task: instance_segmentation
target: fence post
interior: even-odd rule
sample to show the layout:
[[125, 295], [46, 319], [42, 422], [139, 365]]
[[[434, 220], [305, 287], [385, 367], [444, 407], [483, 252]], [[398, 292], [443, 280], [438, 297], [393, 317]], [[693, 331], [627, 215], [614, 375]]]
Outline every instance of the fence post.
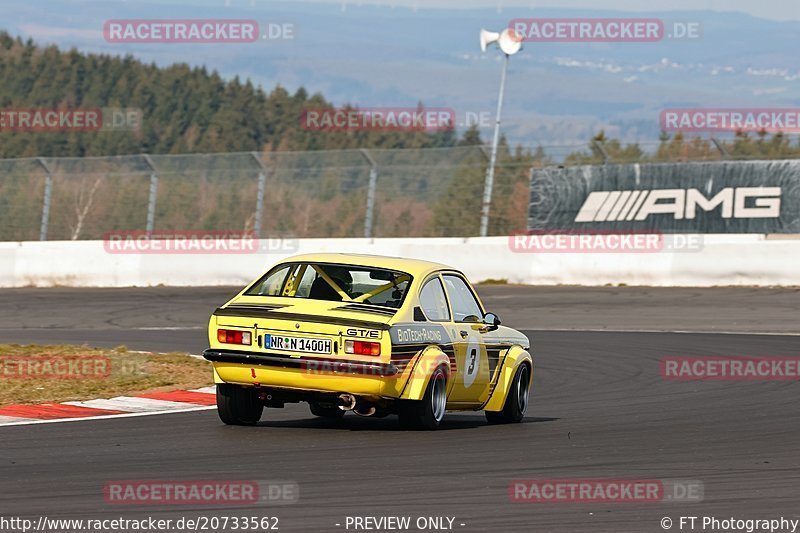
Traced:
[[146, 232], [151, 233], [154, 231], [154, 222], [156, 206], [158, 182], [157, 170], [151, 158], [148, 154], [142, 154], [143, 159], [144, 158], [151, 170], [149, 193], [146, 227]]
[[52, 195], [53, 180], [51, 171], [43, 158], [40, 157], [36, 159], [40, 165], [45, 169], [46, 174], [46, 178], [42, 211], [39, 240], [43, 241], [47, 240], [48, 227]]
[[370, 165], [369, 181], [368, 185], [366, 211], [364, 225], [364, 238], [372, 238], [373, 234], [373, 228], [374, 208], [376, 187], [378, 174], [377, 169], [377, 165], [375, 161], [367, 151], [366, 149], [360, 149], [360, 152]]
[[266, 173], [267, 169], [262, 160], [256, 152], [251, 152], [250, 154], [254, 159], [260, 169], [258, 180], [254, 228], [255, 237], [261, 239], [264, 199], [266, 184]]
[[[532, 197], [533, 183], [536, 167], [535, 163], [529, 168], [528, 178], [528, 192], [526, 205], [527, 205], [525, 220], [525, 235], [529, 232], [531, 223], [533, 207]], [[545, 168], [543, 165], [541, 168]]]

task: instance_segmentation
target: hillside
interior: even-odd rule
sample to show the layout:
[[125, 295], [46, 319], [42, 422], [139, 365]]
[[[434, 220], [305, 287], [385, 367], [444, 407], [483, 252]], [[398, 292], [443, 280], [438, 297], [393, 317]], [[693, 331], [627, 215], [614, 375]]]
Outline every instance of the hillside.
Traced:
[[452, 146], [457, 140], [454, 131], [429, 132], [328, 132], [306, 131], [300, 126], [303, 109], [326, 108], [332, 106], [321, 94], [309, 95], [302, 87], [291, 95], [277, 83], [269, 93], [238, 77], [228, 80], [201, 67], [191, 68], [183, 63], [162, 68], [141, 62], [130, 56], [120, 57], [61, 50], [54, 46], [40, 47], [31, 41], [24, 42], [0, 31], [0, 108], [6, 110], [67, 108], [71, 109], [134, 108], [141, 110], [142, 124], [138, 131], [82, 131], [56, 132], [0, 131], [0, 157], [112, 155], [142, 153], [165, 154], [183, 153], [361, 148], [418, 148]]

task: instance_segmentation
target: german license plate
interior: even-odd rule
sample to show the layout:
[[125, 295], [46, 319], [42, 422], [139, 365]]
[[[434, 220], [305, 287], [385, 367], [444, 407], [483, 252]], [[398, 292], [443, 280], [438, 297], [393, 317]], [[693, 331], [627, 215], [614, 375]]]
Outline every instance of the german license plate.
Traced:
[[264, 348], [287, 351], [309, 353], [330, 354], [332, 350], [332, 342], [330, 339], [308, 338], [269, 334], [264, 334]]

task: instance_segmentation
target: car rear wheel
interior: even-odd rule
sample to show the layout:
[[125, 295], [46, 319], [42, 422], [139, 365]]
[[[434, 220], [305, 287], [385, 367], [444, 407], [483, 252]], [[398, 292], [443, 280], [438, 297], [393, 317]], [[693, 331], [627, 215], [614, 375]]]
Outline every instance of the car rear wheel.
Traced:
[[345, 415], [345, 411], [341, 409], [337, 406], [325, 406], [320, 404], [316, 402], [309, 402], [310, 408], [311, 413], [316, 416], [324, 418], [333, 419], [340, 419]]
[[232, 425], [254, 425], [260, 420], [264, 407], [262, 401], [258, 398], [258, 394], [254, 387], [244, 387], [228, 384], [217, 384], [216, 389], [217, 408], [219, 417], [225, 424]]
[[422, 400], [416, 401], [403, 401], [398, 407], [398, 414], [402, 425], [409, 428], [433, 430], [440, 426], [445, 414], [447, 398], [447, 379], [445, 367], [438, 367], [431, 377]]
[[516, 423], [521, 422], [524, 416], [528, 406], [531, 378], [530, 367], [526, 364], [522, 364], [517, 370], [502, 411], [498, 412], [491, 412], [487, 411], [485, 414], [488, 422], [493, 424]]

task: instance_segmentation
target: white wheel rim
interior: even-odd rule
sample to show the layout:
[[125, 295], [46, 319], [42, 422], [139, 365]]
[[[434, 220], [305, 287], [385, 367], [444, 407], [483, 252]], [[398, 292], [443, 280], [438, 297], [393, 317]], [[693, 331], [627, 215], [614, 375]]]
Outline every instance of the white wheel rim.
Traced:
[[526, 366], [520, 373], [517, 383], [517, 401], [520, 412], [524, 414], [526, 411], [528, 406], [530, 385], [529, 371]]
[[444, 375], [439, 370], [430, 378], [433, 380], [431, 396], [431, 404], [433, 416], [436, 422], [440, 422], [445, 414], [446, 400], [446, 391]]

